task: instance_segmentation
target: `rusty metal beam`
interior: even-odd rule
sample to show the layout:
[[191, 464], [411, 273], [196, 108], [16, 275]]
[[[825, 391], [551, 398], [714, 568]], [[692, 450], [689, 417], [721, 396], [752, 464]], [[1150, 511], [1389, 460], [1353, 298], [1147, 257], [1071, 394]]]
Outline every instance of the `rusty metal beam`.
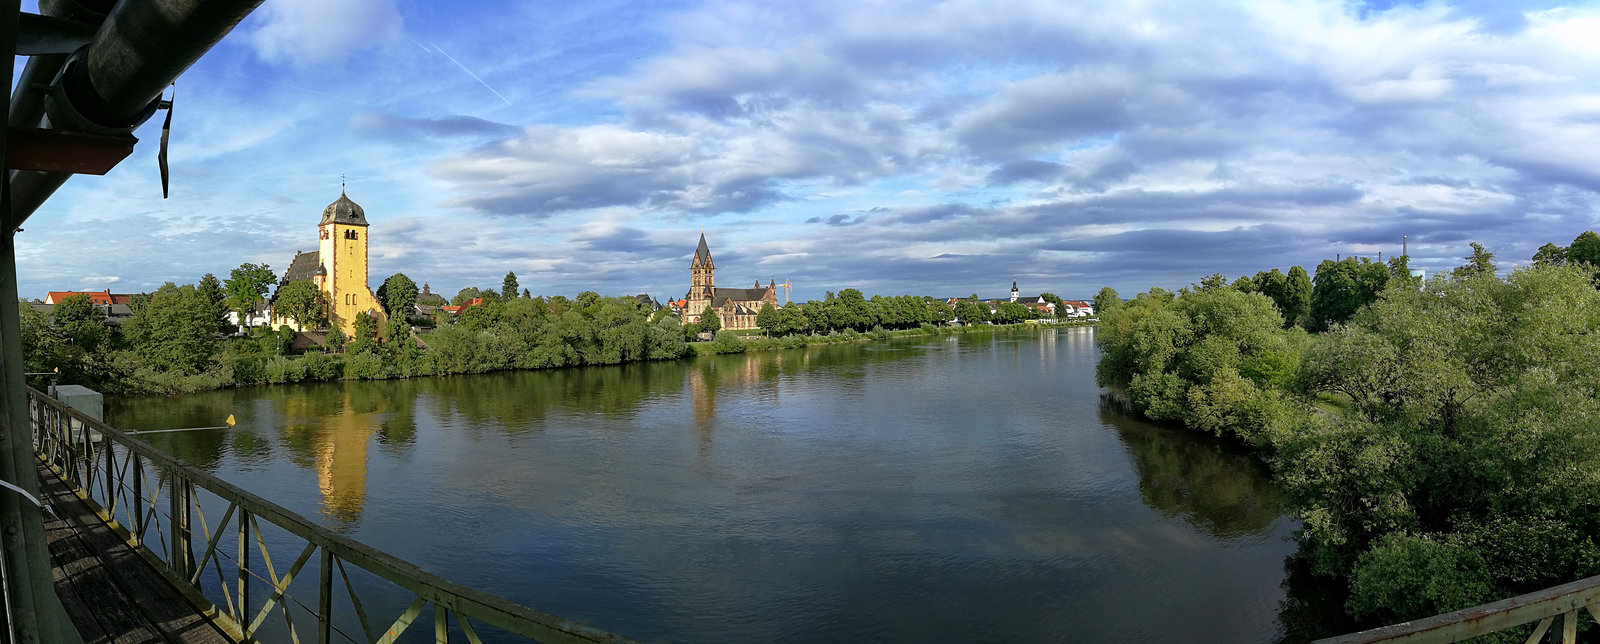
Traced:
[[8, 127], [4, 168], [11, 170], [27, 170], [76, 174], [104, 175], [131, 154], [138, 139], [130, 135], [98, 135], [19, 127]]

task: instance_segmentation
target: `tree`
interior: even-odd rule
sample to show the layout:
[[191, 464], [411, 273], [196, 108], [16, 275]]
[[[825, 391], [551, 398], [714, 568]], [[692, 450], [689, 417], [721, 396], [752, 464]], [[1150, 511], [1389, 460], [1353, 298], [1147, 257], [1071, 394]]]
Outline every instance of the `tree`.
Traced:
[[971, 300], [964, 299], [959, 301], [954, 308], [954, 316], [968, 326], [989, 321], [990, 316], [988, 306]]
[[93, 353], [108, 337], [104, 322], [105, 318], [104, 312], [92, 302], [91, 296], [81, 293], [67, 297], [56, 305], [52, 312], [54, 324], [74, 346], [86, 353]]
[[1600, 235], [1593, 231], [1585, 231], [1574, 239], [1566, 252], [1566, 259], [1572, 263], [1586, 263], [1600, 269]]
[[197, 286], [198, 293], [210, 304], [210, 317], [217, 332], [224, 332], [227, 328], [226, 314], [229, 310], [226, 294], [221, 284], [214, 274], [208, 273], [202, 277]]
[[519, 289], [518, 281], [514, 273], [509, 270], [503, 280], [501, 291], [502, 297], [507, 300], [516, 299]]
[[714, 336], [722, 327], [720, 318], [716, 312], [712, 307], [708, 306], [702, 310], [698, 323], [699, 331], [712, 334]]
[[1567, 264], [1567, 255], [1568, 249], [1565, 247], [1559, 247], [1552, 243], [1546, 243], [1538, 249], [1532, 258], [1533, 265], [1538, 266], [1560, 266]]
[[1454, 269], [1455, 274], [1461, 276], [1470, 276], [1478, 274], [1495, 275], [1497, 268], [1493, 261], [1494, 254], [1486, 250], [1484, 246], [1476, 242], [1469, 242], [1473, 252], [1465, 257], [1467, 263]]
[[254, 310], [258, 302], [263, 299], [275, 281], [275, 276], [267, 264], [244, 263], [230, 272], [230, 277], [223, 283], [227, 306], [238, 313], [241, 326], [247, 326], [248, 317]]
[[326, 337], [326, 348], [331, 352], [335, 353], [343, 351], [347, 341], [347, 339], [342, 329], [335, 324], [330, 330]]
[[756, 317], [756, 324], [769, 335], [777, 335], [781, 333], [780, 322], [780, 318], [776, 308], [769, 302], [764, 302], [761, 307]]
[[1102, 316], [1107, 312], [1123, 305], [1123, 301], [1120, 297], [1116, 290], [1108, 286], [1101, 289], [1094, 297], [1092, 302], [1097, 316]]
[[326, 321], [326, 295], [309, 280], [297, 280], [280, 287], [274, 297], [273, 308], [280, 315], [293, 320], [303, 331], [319, 327]]
[[1040, 298], [1054, 305], [1055, 316], [1061, 316], [1066, 314], [1066, 306], [1064, 300], [1055, 294], [1046, 292], [1041, 294]]
[[211, 303], [198, 293], [193, 285], [177, 286], [169, 281], [155, 292], [141, 311], [124, 323], [124, 331], [142, 361], [157, 370], [188, 374], [199, 373], [209, 364], [216, 348], [213, 321], [207, 318], [211, 312]]
[[532, 299], [531, 292], [528, 288], [524, 288], [522, 294], [522, 299]]
[[1374, 301], [1387, 286], [1390, 274], [1386, 266], [1363, 258], [1359, 260], [1352, 257], [1337, 261], [1325, 260], [1318, 266], [1310, 301], [1310, 330], [1321, 331], [1347, 320], [1363, 307]]
[[385, 280], [378, 290], [377, 295], [380, 303], [391, 318], [408, 319], [414, 311], [418, 295], [418, 288], [414, 281], [402, 273], [395, 273]]
[[1290, 268], [1284, 287], [1284, 298], [1280, 306], [1280, 311], [1284, 318], [1285, 329], [1296, 325], [1304, 326], [1308, 323], [1314, 290], [1312, 282], [1307, 272], [1303, 267], [1297, 265]]
[[450, 301], [451, 305], [456, 306], [462, 306], [469, 300], [483, 297], [482, 291], [475, 287], [465, 287], [458, 292]]
[[378, 328], [377, 321], [367, 312], [363, 311], [356, 314], [353, 324], [354, 334], [349, 346], [350, 352], [355, 353], [369, 352], [375, 349]]

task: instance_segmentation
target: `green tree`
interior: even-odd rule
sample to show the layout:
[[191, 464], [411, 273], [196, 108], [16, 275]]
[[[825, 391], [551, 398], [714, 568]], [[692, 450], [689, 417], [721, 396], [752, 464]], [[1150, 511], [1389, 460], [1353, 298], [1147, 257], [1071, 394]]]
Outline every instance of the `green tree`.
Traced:
[[1121, 307], [1123, 302], [1116, 290], [1108, 286], [1101, 289], [1094, 297], [1092, 302], [1096, 315], [1099, 316], [1110, 310]]
[[273, 308], [278, 314], [295, 321], [303, 331], [321, 327], [326, 321], [326, 295], [309, 280], [296, 280], [280, 287], [274, 296]]
[[221, 283], [215, 275], [207, 272], [198, 283], [197, 289], [201, 295], [210, 305], [210, 317], [213, 322], [216, 332], [224, 332], [228, 326], [226, 316], [230, 308], [227, 302], [227, 296]]
[[1052, 293], [1041, 293], [1040, 298], [1054, 305], [1055, 314], [1059, 316], [1066, 314], [1066, 306], [1063, 299]]
[[337, 353], [343, 351], [346, 345], [347, 339], [342, 329], [335, 324], [329, 331], [326, 337], [326, 347], [329, 352]]
[[532, 299], [531, 292], [528, 288], [524, 288], [522, 294], [522, 299]]
[[1478, 274], [1495, 275], [1497, 268], [1493, 261], [1494, 254], [1486, 250], [1484, 246], [1476, 242], [1471, 242], [1472, 253], [1465, 257], [1467, 263], [1454, 269], [1455, 274], [1463, 276], [1470, 276]]
[[71, 343], [75, 347], [87, 353], [93, 353], [108, 337], [105, 325], [105, 313], [94, 303], [88, 294], [80, 293], [68, 297], [57, 303], [52, 312], [54, 323]]
[[1594, 267], [1600, 268], [1600, 235], [1593, 231], [1585, 231], [1574, 239], [1566, 252], [1566, 259], [1572, 263], [1586, 263]]
[[1296, 265], [1291, 268], [1286, 279], [1283, 293], [1284, 297], [1280, 306], [1280, 311], [1284, 318], [1285, 329], [1296, 325], [1305, 326], [1309, 323], [1311, 305], [1315, 289], [1307, 272], [1303, 267]]
[[756, 317], [756, 324], [770, 336], [780, 335], [782, 330], [780, 324], [780, 317], [778, 312], [771, 302], [765, 302], [761, 307]]
[[508, 271], [503, 280], [501, 291], [502, 297], [507, 300], [514, 299], [518, 296], [519, 284], [514, 272]]
[[386, 279], [378, 290], [377, 295], [380, 303], [391, 318], [407, 319], [413, 315], [418, 295], [418, 288], [414, 281], [404, 274], [397, 272]]
[[160, 371], [188, 374], [200, 373], [210, 363], [216, 349], [213, 320], [209, 318], [212, 304], [191, 285], [177, 286], [169, 281], [152, 294], [142, 311], [125, 322], [124, 331], [142, 362]]
[[378, 322], [366, 311], [357, 313], [353, 322], [354, 332], [353, 337], [349, 345], [350, 353], [357, 353], [370, 352], [376, 349]]
[[249, 326], [245, 322], [250, 314], [271, 288], [276, 279], [268, 264], [244, 263], [230, 272], [230, 276], [224, 283], [224, 291], [226, 295], [226, 306], [238, 313], [241, 326]]
[[979, 303], [969, 299], [959, 300], [954, 307], [954, 316], [967, 325], [979, 324], [990, 320], [990, 313], [987, 305]]
[[450, 300], [450, 304], [454, 306], [462, 306], [472, 299], [483, 298], [483, 292], [479, 289], [475, 287], [467, 287], [462, 289]]
[[722, 327], [720, 318], [716, 312], [712, 307], [708, 306], [702, 310], [698, 323], [699, 332], [712, 334], [714, 336]]
[[1390, 274], [1386, 266], [1366, 259], [1346, 258], [1339, 261], [1325, 260], [1318, 266], [1310, 301], [1310, 330], [1321, 331], [1347, 320], [1363, 307], [1374, 301], [1387, 286]]
[[1546, 243], [1538, 249], [1532, 258], [1532, 263], [1536, 266], [1560, 266], [1567, 264], [1567, 248], [1558, 246], [1552, 243]]

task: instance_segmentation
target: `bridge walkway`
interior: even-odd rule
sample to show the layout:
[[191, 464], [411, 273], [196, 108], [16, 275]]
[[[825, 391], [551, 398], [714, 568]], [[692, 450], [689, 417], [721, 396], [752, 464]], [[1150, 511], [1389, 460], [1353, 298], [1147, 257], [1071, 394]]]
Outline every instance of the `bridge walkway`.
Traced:
[[70, 618], [86, 644], [223, 644], [233, 642], [144, 558], [131, 548], [49, 468], [37, 463], [43, 499], [53, 509], [55, 516], [46, 515], [45, 526], [57, 593]]

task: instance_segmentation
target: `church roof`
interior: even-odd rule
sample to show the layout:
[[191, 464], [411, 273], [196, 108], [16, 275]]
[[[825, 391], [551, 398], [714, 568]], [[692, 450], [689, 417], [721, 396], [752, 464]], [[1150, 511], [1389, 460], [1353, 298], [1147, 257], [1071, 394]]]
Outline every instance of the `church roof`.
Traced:
[[320, 224], [336, 223], [350, 225], [367, 226], [363, 208], [348, 198], [342, 190], [340, 197], [324, 209]]
[[305, 280], [310, 280], [321, 272], [325, 276], [325, 270], [322, 265], [319, 251], [314, 251], [297, 252], [289, 267], [285, 272], [280, 284], [287, 284], [294, 281]]
[[767, 287], [749, 288], [731, 288], [715, 287], [712, 302], [712, 307], [721, 307], [726, 301], [731, 300], [736, 302], [745, 301], [761, 301], [769, 291]]
[[694, 260], [710, 260], [710, 253], [703, 231], [700, 236], [698, 246], [694, 256]]

